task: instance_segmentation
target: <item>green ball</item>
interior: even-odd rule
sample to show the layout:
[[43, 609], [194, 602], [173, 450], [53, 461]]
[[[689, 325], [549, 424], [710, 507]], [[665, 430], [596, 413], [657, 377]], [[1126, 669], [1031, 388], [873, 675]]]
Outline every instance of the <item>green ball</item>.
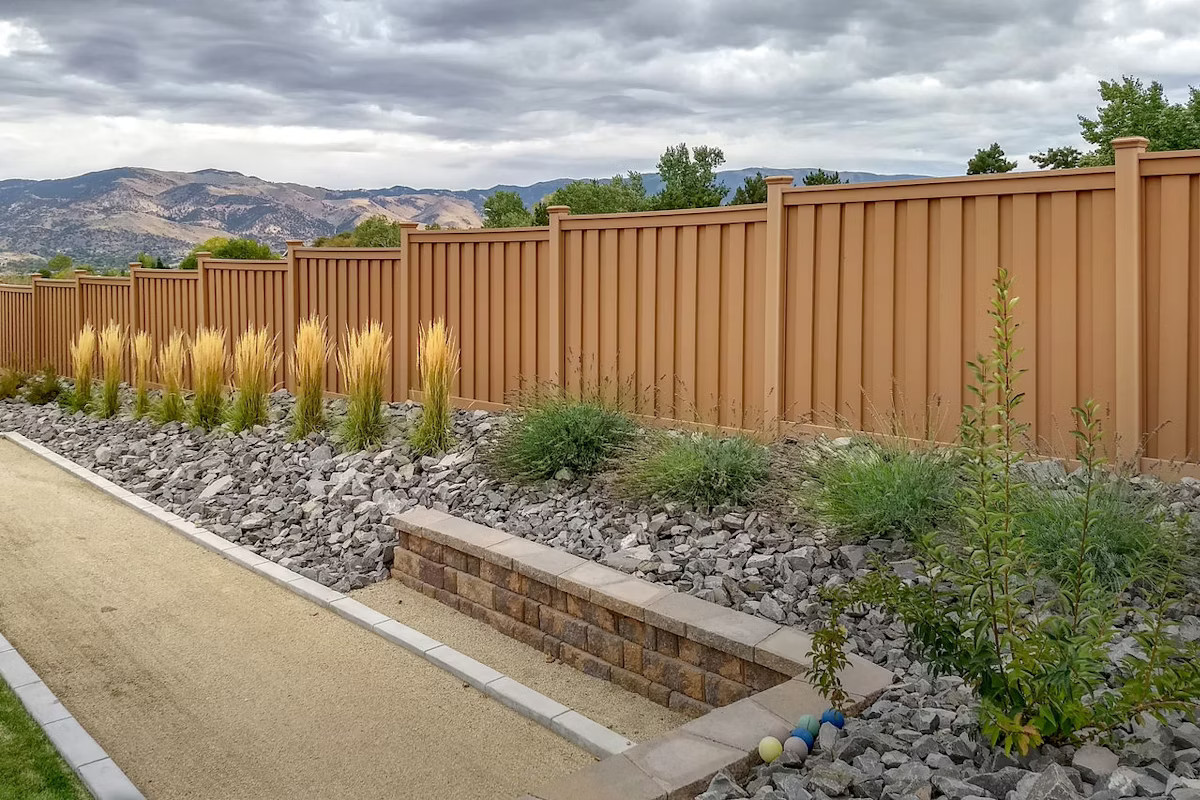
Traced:
[[783, 746], [777, 738], [770, 736], [766, 736], [760, 741], [758, 747], [758, 752], [764, 763], [770, 763], [779, 758], [783, 751]]
[[796, 723], [796, 728], [806, 728], [814, 737], [819, 733], [821, 724], [819, 719], [815, 715], [808, 714], [799, 718]]

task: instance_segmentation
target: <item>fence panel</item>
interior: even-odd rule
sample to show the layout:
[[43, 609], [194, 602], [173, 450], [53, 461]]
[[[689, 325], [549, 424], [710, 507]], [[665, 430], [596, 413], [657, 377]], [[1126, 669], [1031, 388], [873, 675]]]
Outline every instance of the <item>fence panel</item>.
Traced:
[[785, 191], [786, 241], [784, 367], [784, 419], [952, 442], [971, 376], [964, 363], [989, 347], [991, 282], [1001, 266], [1014, 277], [1022, 366], [1029, 370], [1019, 385], [1027, 394], [1020, 412], [1037, 447], [1044, 452], [1070, 453], [1071, 408], [1090, 396], [1107, 405], [1115, 397], [1114, 176], [1112, 168], [906, 183], [895, 185]]
[[1200, 461], [1200, 150], [1182, 153], [1146, 153], [1140, 160], [1143, 188], [1144, 249], [1143, 346], [1145, 377], [1142, 387], [1147, 456], [1155, 459]]
[[292, 333], [287, 322], [288, 288], [287, 284], [288, 262], [277, 260], [226, 260], [204, 259], [200, 264], [203, 311], [202, 318], [207, 326], [221, 328], [227, 332], [229, 350], [231, 354], [236, 338], [251, 327], [268, 329], [268, 335], [276, 338], [276, 351], [280, 356], [274, 380], [281, 387], [285, 382], [286, 354], [291, 352]]
[[563, 218], [565, 386], [571, 393], [597, 391], [646, 416], [734, 428], [755, 428], [762, 423], [764, 277], [766, 207], [744, 207]]
[[70, 346], [79, 329], [77, 301], [77, 285], [75, 280], [53, 280], [40, 278], [33, 278], [33, 292], [41, 363], [53, 366], [60, 375], [69, 376], [73, 375], [70, 356]]
[[[126, 381], [132, 380], [132, 361], [128, 345], [128, 338], [132, 329], [132, 312], [131, 305], [132, 279], [124, 277], [104, 277], [80, 275], [78, 279], [78, 290], [79, 315], [81, 323], [90, 321], [98, 332], [112, 320], [122, 327], [127, 344], [122, 361], [122, 373]], [[100, 363], [97, 355], [97, 370]]]
[[[174, 331], [180, 331], [190, 340], [199, 325], [200, 316], [199, 295], [199, 273], [194, 270], [131, 269], [131, 276], [135, 301], [135, 315], [134, 324], [137, 330], [146, 331], [152, 336], [155, 355]], [[185, 385], [191, 386], [190, 364], [185, 366]]]
[[552, 376], [548, 335], [549, 315], [558, 307], [558, 300], [549, 296], [549, 232], [547, 228], [415, 232], [408, 235], [411, 264], [409, 271], [407, 359], [414, 388], [418, 383], [417, 360], [418, 328], [442, 317], [459, 338], [462, 366], [451, 392], [457, 397], [486, 405], [507, 403], [521, 389], [548, 381]]
[[[404, 321], [398, 292], [403, 278], [403, 254], [400, 249], [300, 248], [295, 249], [296, 320], [301, 321], [315, 314], [325, 318], [334, 344], [339, 349], [348, 329], [359, 328], [367, 321], [378, 320], [393, 338], [393, 359], [385, 394], [388, 401], [406, 400], [407, 390], [402, 384], [401, 351], [398, 333]], [[326, 390], [344, 394], [345, 386], [336, 364], [336, 357], [331, 354], [326, 373]]]
[[32, 286], [0, 285], [0, 365], [28, 372], [39, 368], [41, 364], [36, 348], [34, 316], [34, 299]]

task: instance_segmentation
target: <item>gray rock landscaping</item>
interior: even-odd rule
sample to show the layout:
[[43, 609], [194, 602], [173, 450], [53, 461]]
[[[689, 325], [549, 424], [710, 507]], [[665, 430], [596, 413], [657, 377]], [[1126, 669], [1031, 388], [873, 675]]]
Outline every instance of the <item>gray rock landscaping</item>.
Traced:
[[[455, 412], [455, 449], [438, 457], [415, 457], [399, 433], [420, 411], [409, 403], [388, 407], [397, 437], [381, 450], [343, 454], [324, 436], [289, 442], [285, 418], [292, 399], [282, 392], [272, 397], [273, 423], [240, 435], [121, 419], [105, 420], [17, 402], [0, 402], [0, 430], [15, 430], [159, 505], [325, 585], [344, 592], [386, 578], [397, 538], [388, 518], [419, 503], [547, 544], [726, 606], [811, 631], [827, 614], [819, 591], [865, 574], [877, 556], [904, 579], [917, 578], [907, 544], [886, 539], [848, 545], [811, 523], [749, 508], [698, 509], [635, 503], [615, 497], [604, 479], [551, 481], [531, 487], [506, 486], [487, 477], [475, 455], [505, 420], [484, 412]], [[803, 763], [780, 762], [756, 767], [745, 782], [718, 777], [701, 798], [912, 800], [989, 798], [993, 800], [1059, 800], [1140, 797], [1200, 800], [1200, 728], [1190, 722], [1136, 724], [1109, 747], [1045, 747], [1025, 757], [1004, 754], [979, 739], [975, 695], [956, 677], [933, 677], [907, 656], [902, 628], [876, 609], [845, 617], [851, 636], [848, 648], [896, 672], [901, 681], [841, 731], [822, 731], [824, 744]], [[1143, 476], [1134, 482], [1146, 491], [1162, 492], [1167, 513], [1200, 515], [1200, 481], [1186, 480], [1168, 487]], [[1176, 634], [1200, 640], [1200, 611], [1194, 602], [1178, 609]], [[1059, 466], [1031, 465], [1029, 478], [1055, 486], [1069, 479]], [[1130, 635], [1117, 648], [1136, 646]], [[1135, 620], [1120, 621], [1131, 634]]]

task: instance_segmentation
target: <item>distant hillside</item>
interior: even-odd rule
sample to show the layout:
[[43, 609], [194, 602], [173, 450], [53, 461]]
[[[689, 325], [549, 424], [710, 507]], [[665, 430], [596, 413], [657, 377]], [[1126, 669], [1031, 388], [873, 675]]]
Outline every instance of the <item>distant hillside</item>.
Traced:
[[[211, 169], [188, 173], [124, 167], [55, 180], [0, 180], [0, 267], [30, 266], [61, 251], [78, 261], [107, 266], [125, 264], [142, 250], [170, 262], [180, 259], [194, 244], [216, 235], [257, 238], [282, 251], [286, 239], [309, 239], [349, 229], [366, 217], [383, 214], [389, 218], [462, 227], [479, 226], [484, 200], [498, 189], [516, 191], [529, 206], [574, 179], [564, 178], [522, 186], [499, 185], [490, 188], [458, 191], [397, 186], [380, 189], [333, 190], [290, 183], [276, 183], [238, 173]], [[749, 174], [792, 174], [798, 182], [813, 169], [752, 168], [719, 172], [719, 179], [725, 186], [738, 187]], [[919, 176], [842, 172], [852, 182], [900, 179]], [[647, 191], [655, 193], [662, 186], [656, 174], [646, 174]]]

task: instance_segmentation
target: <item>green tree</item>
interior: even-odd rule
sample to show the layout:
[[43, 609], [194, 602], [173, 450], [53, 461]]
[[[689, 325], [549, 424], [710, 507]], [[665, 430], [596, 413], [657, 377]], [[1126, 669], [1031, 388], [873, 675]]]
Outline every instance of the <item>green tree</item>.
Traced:
[[353, 233], [354, 247], [400, 247], [403, 228], [400, 223], [381, 215], [376, 215], [364, 220], [357, 225]]
[[841, 179], [838, 171], [826, 171], [819, 167], [816, 171], [810, 173], [804, 177], [803, 182], [804, 186], [833, 185], [847, 184], [850, 181]]
[[988, 148], [980, 148], [968, 162], [966, 171], [968, 175], [982, 174], [1003, 173], [1009, 172], [1017, 166], [1017, 162], [1007, 159], [1005, 153], [998, 143], [993, 142]]
[[56, 273], [71, 270], [73, 267], [73, 260], [65, 254], [59, 253], [49, 259], [45, 267], [53, 273]]
[[155, 262], [154, 267], [156, 269], [167, 269], [166, 265], [161, 257], [158, 257]]
[[647, 210], [649, 203], [642, 175], [632, 170], [626, 176], [616, 175], [608, 182], [593, 180], [573, 181], [552, 192], [533, 207], [533, 225], [545, 225], [549, 224], [548, 207], [556, 205], [569, 206], [573, 214], [623, 213]]
[[1187, 104], [1173, 104], [1169, 102], [1162, 85], [1155, 80], [1146, 87], [1139, 78], [1123, 76], [1121, 80], [1101, 81], [1098, 90], [1102, 101], [1095, 118], [1079, 117], [1082, 138], [1094, 148], [1081, 159], [1082, 166], [1101, 166], [1115, 163], [1111, 140], [1122, 137], [1143, 136], [1150, 140], [1149, 151], [1183, 150], [1200, 148], [1200, 89], [1191, 87]]
[[1050, 147], [1041, 152], [1030, 154], [1030, 159], [1041, 169], [1066, 169], [1080, 167], [1083, 155], [1077, 148], [1070, 146], [1062, 146], [1060, 147]]
[[139, 263], [144, 268], [150, 269], [155, 267], [155, 259], [143, 251], [144, 252], [139, 252], [133, 261]]
[[753, 176], [747, 176], [742, 186], [737, 188], [729, 204], [733, 205], [759, 203], [765, 203], [767, 199], [767, 186], [764, 176], [760, 171]]
[[426, 230], [443, 230], [443, 226], [436, 222], [424, 224], [423, 229]]
[[278, 260], [280, 256], [272, 252], [268, 246], [255, 240], [247, 238], [241, 239], [230, 239], [223, 237], [214, 237], [196, 246], [180, 264], [180, 269], [196, 269], [198, 265], [196, 253], [209, 251], [213, 258], [248, 260]]
[[685, 142], [668, 148], [658, 160], [657, 171], [664, 184], [661, 191], [651, 199], [651, 207], [663, 210], [710, 207], [720, 205], [730, 190], [717, 182], [716, 169], [725, 162], [723, 151], [719, 148], [702, 145], [689, 149]]
[[504, 228], [529, 226], [533, 224], [533, 218], [531, 213], [525, 206], [519, 195], [512, 191], [501, 190], [494, 193], [485, 200], [484, 209], [483, 228]]
[[42, 268], [37, 271], [37, 273], [40, 277], [47, 278], [52, 278], [53, 272], [48, 268]]
[[349, 247], [354, 246], [354, 230], [340, 232], [330, 236], [320, 236], [315, 238], [313, 242], [313, 246], [318, 247]]

